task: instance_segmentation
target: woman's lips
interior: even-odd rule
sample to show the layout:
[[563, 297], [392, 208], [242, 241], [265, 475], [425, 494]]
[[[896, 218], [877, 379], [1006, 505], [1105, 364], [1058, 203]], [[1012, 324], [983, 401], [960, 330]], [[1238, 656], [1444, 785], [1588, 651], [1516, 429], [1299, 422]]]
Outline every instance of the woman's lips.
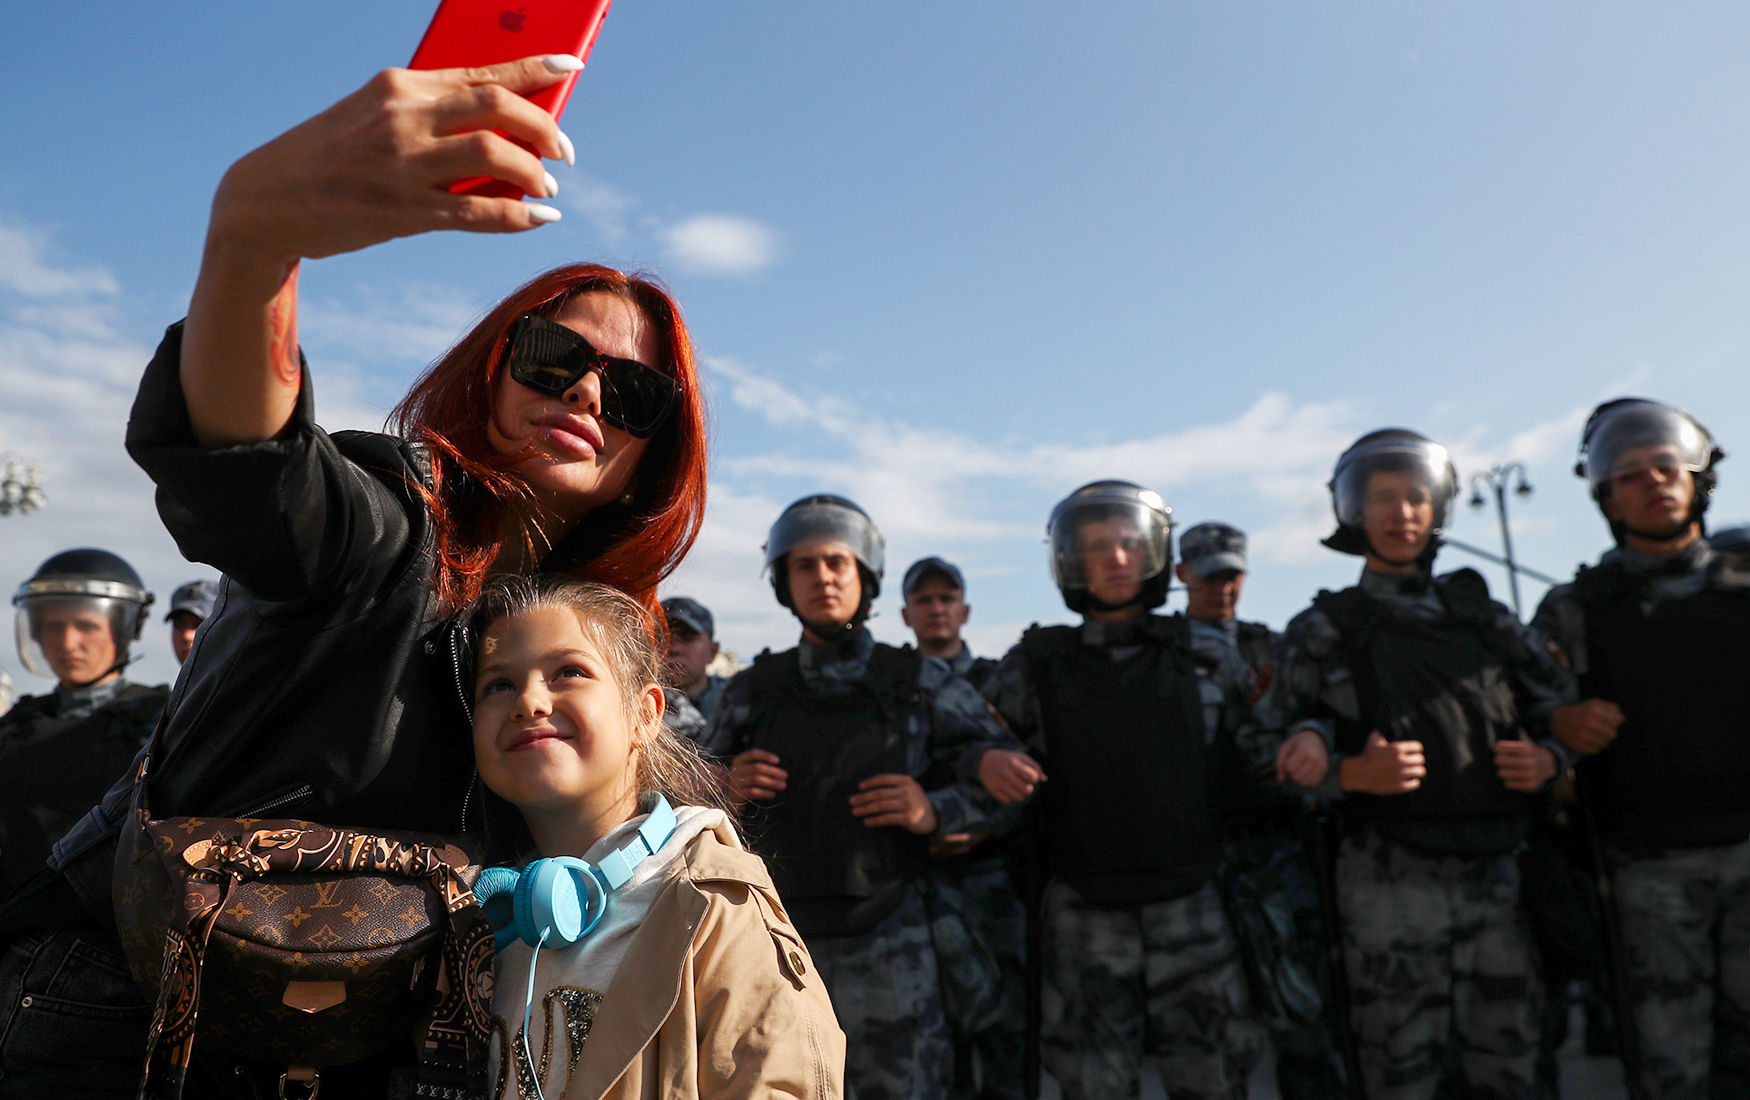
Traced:
[[592, 459], [602, 450], [604, 441], [600, 430], [591, 422], [579, 417], [556, 415], [542, 418], [537, 424], [536, 437], [559, 452], [585, 460]]

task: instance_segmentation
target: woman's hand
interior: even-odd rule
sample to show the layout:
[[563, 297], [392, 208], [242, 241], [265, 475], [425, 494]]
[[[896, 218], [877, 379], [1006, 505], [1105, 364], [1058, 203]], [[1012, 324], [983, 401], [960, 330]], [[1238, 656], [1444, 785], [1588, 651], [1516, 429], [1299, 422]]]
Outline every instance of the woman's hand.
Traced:
[[938, 816], [920, 784], [911, 776], [894, 773], [870, 777], [859, 784], [859, 793], [850, 797], [851, 811], [869, 827], [900, 826], [915, 834], [926, 835], [936, 832]]
[[[576, 58], [556, 54], [481, 68], [428, 71], [386, 70], [350, 96], [243, 157], [228, 170], [214, 198], [206, 245], [183, 339], [182, 385], [197, 442], [211, 447], [269, 440], [285, 428], [295, 407], [300, 383], [296, 331], [296, 278], [298, 261], [361, 249], [390, 239], [441, 229], [504, 233], [528, 230], [560, 216], [550, 207], [503, 198], [450, 194], [448, 184], [476, 176], [495, 176], [537, 197], [551, 197], [556, 188], [539, 157], [574, 160], [573, 148], [550, 116], [517, 94], [545, 88], [582, 66]], [[494, 128], [531, 144], [540, 157], [493, 133]]]
[[981, 755], [978, 770], [979, 781], [988, 792], [1001, 803], [1010, 805], [1026, 800], [1047, 777], [1038, 762], [1024, 752], [1000, 749], [989, 749]]
[[379, 73], [357, 92], [243, 157], [226, 173], [214, 201], [210, 233], [228, 245], [258, 249], [284, 262], [354, 251], [392, 238], [440, 229], [503, 232], [531, 229], [554, 215], [513, 199], [450, 194], [447, 185], [474, 176], [490, 176], [514, 184], [533, 197], [552, 197], [551, 179], [537, 156], [492, 131], [498, 129], [529, 144], [546, 158], [574, 160], [572, 149], [553, 118], [521, 96], [549, 86], [580, 67], [574, 57], [533, 57], [488, 67], [426, 71], [391, 69]]
[[787, 772], [779, 766], [779, 757], [765, 750], [749, 749], [733, 757], [729, 773], [729, 786], [734, 795], [743, 802], [751, 799], [770, 800], [787, 787]]

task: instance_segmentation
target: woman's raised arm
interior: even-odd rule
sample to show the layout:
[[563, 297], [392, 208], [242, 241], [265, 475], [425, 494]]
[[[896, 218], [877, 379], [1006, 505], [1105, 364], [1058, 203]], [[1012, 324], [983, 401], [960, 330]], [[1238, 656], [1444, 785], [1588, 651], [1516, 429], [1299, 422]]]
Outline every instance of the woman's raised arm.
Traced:
[[518, 94], [540, 90], [582, 66], [575, 57], [556, 54], [481, 68], [430, 71], [384, 70], [353, 95], [241, 158], [228, 170], [215, 195], [199, 276], [192, 297], [182, 345], [181, 382], [196, 440], [209, 447], [272, 439], [289, 421], [301, 385], [295, 315], [299, 261], [362, 249], [389, 239], [442, 229], [519, 233], [560, 217], [554, 208], [510, 199], [450, 194], [451, 181], [488, 175], [515, 184], [532, 197], [552, 197], [557, 187], [536, 156], [491, 131], [498, 130], [527, 142], [547, 158], [575, 162], [573, 147], [552, 118]]

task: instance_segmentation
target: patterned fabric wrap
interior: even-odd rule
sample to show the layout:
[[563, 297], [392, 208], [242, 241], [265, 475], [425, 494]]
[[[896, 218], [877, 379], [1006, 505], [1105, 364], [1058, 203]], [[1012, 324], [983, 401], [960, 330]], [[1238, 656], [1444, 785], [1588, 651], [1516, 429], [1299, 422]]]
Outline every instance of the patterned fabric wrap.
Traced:
[[470, 889], [482, 866], [472, 839], [413, 833], [370, 834], [294, 820], [173, 818], [153, 821], [142, 804], [140, 781], [132, 821], [123, 833], [115, 880], [115, 907], [123, 944], [136, 979], [155, 1004], [142, 1097], [179, 1097], [194, 1042], [223, 1054], [317, 1066], [353, 1063], [424, 1026], [420, 1081], [439, 1090], [419, 1095], [483, 1096], [485, 1053], [489, 1036], [493, 948], [490, 928]]

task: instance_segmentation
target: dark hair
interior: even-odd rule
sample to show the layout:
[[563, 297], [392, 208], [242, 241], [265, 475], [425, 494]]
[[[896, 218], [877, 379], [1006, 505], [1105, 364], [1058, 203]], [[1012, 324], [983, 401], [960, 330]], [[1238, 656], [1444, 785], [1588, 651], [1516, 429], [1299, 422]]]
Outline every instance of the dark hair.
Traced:
[[[663, 685], [661, 652], [658, 647], [659, 620], [643, 604], [614, 587], [558, 574], [498, 577], [488, 582], [469, 616], [470, 678], [478, 660], [478, 649], [488, 630], [500, 621], [550, 607], [570, 610], [600, 648], [620, 686], [624, 710], [636, 721], [639, 699], [650, 684]], [[659, 792], [675, 805], [700, 805], [723, 810], [734, 820], [736, 812], [725, 794], [724, 777], [691, 740], [674, 734], [659, 719], [652, 728], [641, 729], [635, 778], [638, 796]], [[497, 861], [515, 861], [534, 844], [516, 807], [485, 788], [488, 846]]]
[[[602, 550], [576, 568], [576, 576], [614, 586], [654, 610], [657, 584], [677, 567], [697, 537], [705, 509], [707, 444], [704, 405], [692, 345], [677, 303], [654, 279], [595, 264], [572, 264], [544, 273], [510, 294], [427, 370], [391, 414], [391, 425], [405, 438], [425, 443], [432, 457], [432, 488], [421, 487], [436, 532], [433, 585], [444, 613], [455, 613], [475, 600], [504, 545], [510, 502], [528, 497], [530, 491], [510, 469], [522, 456], [498, 454], [486, 431], [511, 330], [522, 312], [553, 318], [574, 298], [591, 293], [612, 294], [639, 309], [658, 335], [660, 367], [678, 382], [680, 399], [672, 417], [650, 441], [633, 479], [630, 505], [608, 504], [595, 510], [588, 521], [600, 529]], [[532, 560], [540, 560], [533, 531], [521, 532]]]

